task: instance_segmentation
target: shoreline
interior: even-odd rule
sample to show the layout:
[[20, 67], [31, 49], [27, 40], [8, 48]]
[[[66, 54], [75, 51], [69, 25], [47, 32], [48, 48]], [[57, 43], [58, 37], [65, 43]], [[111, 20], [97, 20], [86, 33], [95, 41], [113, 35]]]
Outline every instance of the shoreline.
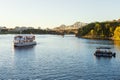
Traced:
[[115, 40], [111, 37], [99, 37], [87, 36], [83, 36], [79, 37], [81, 36], [77, 36], [75, 37], [87, 39], [100, 40]]

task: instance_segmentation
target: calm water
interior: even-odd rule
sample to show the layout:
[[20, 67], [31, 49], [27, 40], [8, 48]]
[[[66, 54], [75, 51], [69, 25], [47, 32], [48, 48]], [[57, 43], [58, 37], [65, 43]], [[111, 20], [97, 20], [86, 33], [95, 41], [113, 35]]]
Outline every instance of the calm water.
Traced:
[[[74, 37], [74, 35], [68, 35], [63, 38], [62, 36], [52, 35], [36, 35], [36, 37], [37, 45], [32, 47], [16, 48], [13, 47], [13, 39], [14, 35], [0, 35], [0, 79], [20, 79], [27, 80], [25, 79], [49, 80], [97, 80], [111, 80], [115, 79], [116, 80], [120, 79], [120, 42], [118, 41], [112, 42], [114, 41], [102, 40], [96, 40], [82, 39]], [[97, 46], [108, 46], [112, 47], [112, 50], [117, 53], [115, 58], [97, 58], [93, 55], [95, 51]]]

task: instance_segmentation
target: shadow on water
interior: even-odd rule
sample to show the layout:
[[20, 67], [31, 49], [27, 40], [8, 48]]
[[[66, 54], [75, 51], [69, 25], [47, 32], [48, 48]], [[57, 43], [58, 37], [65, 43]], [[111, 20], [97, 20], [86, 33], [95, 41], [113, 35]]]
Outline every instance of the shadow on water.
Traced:
[[34, 56], [35, 54], [35, 44], [34, 46], [30, 46], [20, 47], [14, 47], [14, 54], [16, 57], [19, 56], [17, 57], [22, 56]]
[[87, 40], [85, 41], [89, 44], [95, 44], [108, 45], [113, 45], [115, 43], [113, 41], [107, 40]]
[[105, 60], [109, 60], [113, 58], [116, 58], [114, 57], [96, 57], [95, 55], [95, 59], [99, 60], [104, 59]]
[[101, 65], [105, 65], [107, 63], [108, 64], [112, 62], [110, 61], [116, 57], [96, 57], [95, 55], [94, 60], [95, 58], [95, 63]]
[[15, 50], [29, 50], [34, 49], [35, 46], [26, 46], [22, 47], [14, 47]]

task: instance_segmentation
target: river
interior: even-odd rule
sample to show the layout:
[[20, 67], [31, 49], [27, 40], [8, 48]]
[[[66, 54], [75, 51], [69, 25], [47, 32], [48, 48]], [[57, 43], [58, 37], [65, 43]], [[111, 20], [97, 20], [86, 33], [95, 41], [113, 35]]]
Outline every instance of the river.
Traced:
[[[120, 79], [120, 41], [99, 40], [95, 40], [85, 39], [78, 38], [73, 35], [65, 35], [64, 37], [57, 35], [36, 35], [36, 37], [37, 45], [28, 47], [18, 48], [14, 48], [13, 44], [13, 40], [15, 35], [11, 35], [10, 34], [6, 35], [0, 35], [0, 79], [20, 79], [24, 80], [28, 79], [35, 80], [33, 79], [40, 80], [111, 80], [115, 79], [116, 80]], [[113, 52], [116, 52], [116, 57], [108, 58], [98, 58], [94, 56], [94, 53], [96, 49], [96, 47], [100, 47], [98, 46], [106, 46], [111, 47]]]

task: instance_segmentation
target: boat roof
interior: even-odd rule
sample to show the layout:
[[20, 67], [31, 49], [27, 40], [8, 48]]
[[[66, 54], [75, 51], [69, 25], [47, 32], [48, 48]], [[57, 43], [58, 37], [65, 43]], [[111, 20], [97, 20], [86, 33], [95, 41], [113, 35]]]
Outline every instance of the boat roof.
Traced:
[[98, 47], [95, 49], [111, 49], [111, 47]]
[[19, 34], [14, 37], [20, 36], [24, 37], [29, 36], [35, 36], [32, 34]]

